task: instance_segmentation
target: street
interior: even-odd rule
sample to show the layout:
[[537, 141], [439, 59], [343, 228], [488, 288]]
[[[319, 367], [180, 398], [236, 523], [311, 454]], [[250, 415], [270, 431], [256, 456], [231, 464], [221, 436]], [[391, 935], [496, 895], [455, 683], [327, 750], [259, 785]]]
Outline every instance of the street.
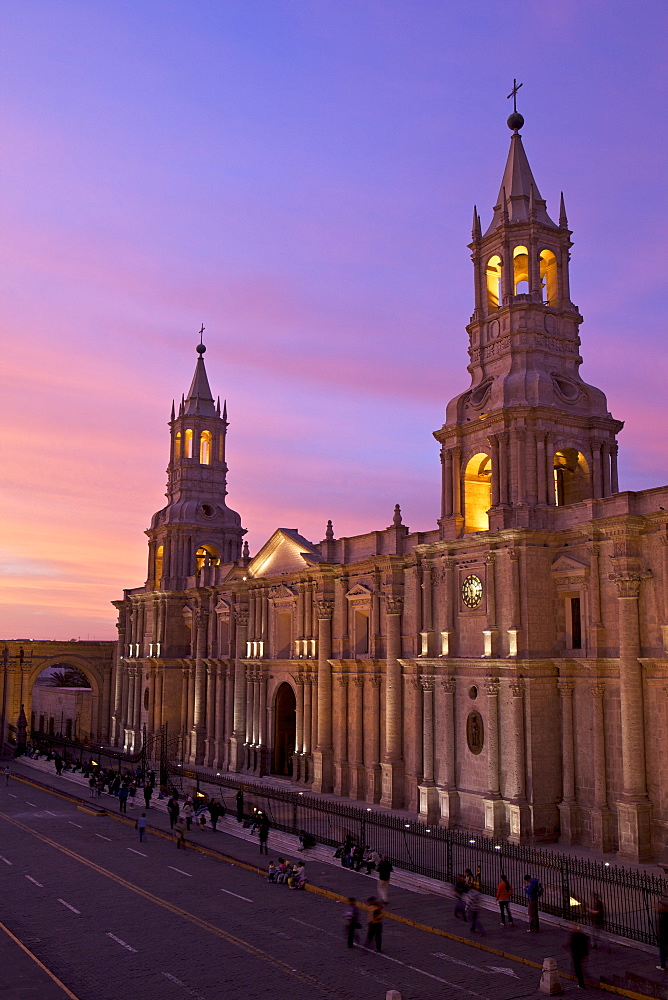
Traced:
[[[387, 990], [399, 990], [403, 1000], [426, 1000], [446, 996], [502, 1000], [538, 996], [538, 970], [385, 919], [384, 954], [344, 947], [342, 903], [314, 893], [294, 891], [268, 882], [262, 875], [192, 849], [178, 850], [168, 833], [152, 829], [141, 844], [132, 817], [94, 816], [65, 799], [15, 780], [0, 790], [0, 874], [2, 878], [2, 922], [80, 1000], [113, 1000], [130, 995], [146, 998], [287, 997], [303, 1000], [321, 996], [384, 998]], [[307, 862], [309, 880], [323, 885], [338, 869]], [[36, 988], [34, 997], [68, 996], [54, 986], [51, 994]], [[221, 835], [215, 844], [219, 851], [228, 849], [231, 838]], [[364, 893], [370, 896], [375, 884], [364, 880]], [[574, 990], [573, 982], [564, 981], [565, 993]], [[150, 810], [149, 823], [159, 821]]]

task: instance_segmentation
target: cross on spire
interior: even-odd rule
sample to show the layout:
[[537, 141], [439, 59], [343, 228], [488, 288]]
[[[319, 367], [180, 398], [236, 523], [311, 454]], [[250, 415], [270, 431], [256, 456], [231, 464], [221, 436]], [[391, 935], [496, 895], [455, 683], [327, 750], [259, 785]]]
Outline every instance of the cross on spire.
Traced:
[[517, 92], [522, 87], [523, 83], [517, 84], [516, 78], [513, 81], [513, 88], [510, 93], [507, 97], [507, 99], [513, 98], [513, 110], [515, 114], [517, 112], [516, 101]]
[[203, 333], [205, 330], [204, 324], [202, 323], [200, 331], [199, 330], [200, 336], [200, 344], [204, 343], [203, 342]]

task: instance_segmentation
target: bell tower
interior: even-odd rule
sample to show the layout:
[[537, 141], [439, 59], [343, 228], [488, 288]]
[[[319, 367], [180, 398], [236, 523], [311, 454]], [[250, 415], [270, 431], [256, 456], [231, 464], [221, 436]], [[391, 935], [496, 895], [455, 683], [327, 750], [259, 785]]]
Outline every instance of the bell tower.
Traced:
[[571, 238], [562, 194], [558, 224], [552, 220], [534, 178], [522, 142], [523, 117], [515, 110], [507, 120], [512, 133], [509, 153], [490, 225], [483, 234], [479, 215], [474, 207], [471, 249], [474, 272], [475, 308], [468, 327], [471, 386], [447, 405], [445, 425], [434, 434], [441, 445], [442, 476], [441, 539], [453, 539], [467, 533], [507, 528], [548, 527], [554, 507], [607, 496], [618, 491], [616, 435], [624, 425], [608, 413], [605, 393], [580, 379], [579, 328], [583, 318], [570, 298], [569, 273]]
[[[147, 590], [180, 590], [188, 588], [188, 580], [203, 572], [210, 577], [213, 567], [240, 561], [243, 534], [240, 515], [229, 508], [225, 500], [227, 493], [226, 436], [228, 424], [226, 404], [221, 415], [220, 400], [214, 404], [204, 363], [205, 345], [201, 342], [196, 348], [198, 355], [195, 371], [187, 397], [182, 397], [177, 413], [173, 403], [169, 425], [171, 441], [167, 488], [168, 505], [154, 515], [148, 530], [149, 550]], [[212, 579], [200, 582], [213, 583]]]

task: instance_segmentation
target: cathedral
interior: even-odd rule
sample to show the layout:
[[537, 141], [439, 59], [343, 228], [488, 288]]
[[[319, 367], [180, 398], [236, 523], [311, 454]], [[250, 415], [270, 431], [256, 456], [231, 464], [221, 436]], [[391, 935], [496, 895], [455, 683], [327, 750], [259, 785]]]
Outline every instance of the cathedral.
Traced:
[[504, 837], [511, 842], [581, 844], [637, 861], [668, 857], [668, 768], [663, 757], [668, 734], [668, 487], [638, 492], [619, 492], [616, 439], [624, 424], [609, 413], [605, 394], [580, 379], [580, 314], [568, 291], [571, 239], [563, 198], [553, 219], [533, 177], [520, 134], [524, 119], [515, 111], [507, 121], [513, 136], [498, 195], [486, 228], [474, 209], [471, 244], [475, 297], [468, 332], [470, 386], [447, 405], [445, 424], [433, 433], [441, 449], [441, 506], [429, 531], [411, 531], [396, 506], [390, 526], [358, 536], [337, 538], [329, 521], [323, 541], [310, 542], [295, 529], [278, 528], [251, 559], [240, 515], [227, 505], [226, 412], [211, 394], [201, 343], [190, 389], [171, 412], [167, 504], [150, 521], [147, 582], [117, 600], [119, 641], [109, 688], [110, 742], [131, 751], [138, 747], [144, 725], [153, 732], [166, 725], [189, 763], [246, 776], [273, 775], [312, 791], [409, 811], [428, 821]]

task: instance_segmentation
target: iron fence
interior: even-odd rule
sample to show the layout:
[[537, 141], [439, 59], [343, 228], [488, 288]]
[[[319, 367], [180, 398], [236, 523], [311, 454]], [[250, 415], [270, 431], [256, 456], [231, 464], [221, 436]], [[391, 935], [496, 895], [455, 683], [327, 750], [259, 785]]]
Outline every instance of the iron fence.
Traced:
[[[349, 834], [357, 843], [387, 855], [396, 867], [450, 884], [468, 868], [473, 872], [483, 893], [494, 896], [502, 871], [514, 887], [513, 902], [524, 906], [523, 880], [526, 873], [539, 879], [544, 889], [538, 908], [557, 917], [583, 924], [590, 923], [596, 898], [602, 901], [607, 932], [651, 945], [656, 945], [655, 917], [658, 900], [668, 893], [668, 879], [641, 870], [574, 857], [549, 849], [517, 844], [459, 830], [451, 830], [364, 807], [320, 798], [299, 791], [258, 786], [233, 777], [169, 763], [166, 769], [172, 776], [193, 781], [199, 791], [201, 785], [214, 786], [229, 810], [235, 811], [234, 794], [241, 788], [244, 794], [244, 808], [247, 816], [256, 808], [265, 812], [274, 828], [295, 835], [304, 830], [313, 835], [320, 844], [339, 846]], [[226, 802], [224, 790], [230, 792]]]

